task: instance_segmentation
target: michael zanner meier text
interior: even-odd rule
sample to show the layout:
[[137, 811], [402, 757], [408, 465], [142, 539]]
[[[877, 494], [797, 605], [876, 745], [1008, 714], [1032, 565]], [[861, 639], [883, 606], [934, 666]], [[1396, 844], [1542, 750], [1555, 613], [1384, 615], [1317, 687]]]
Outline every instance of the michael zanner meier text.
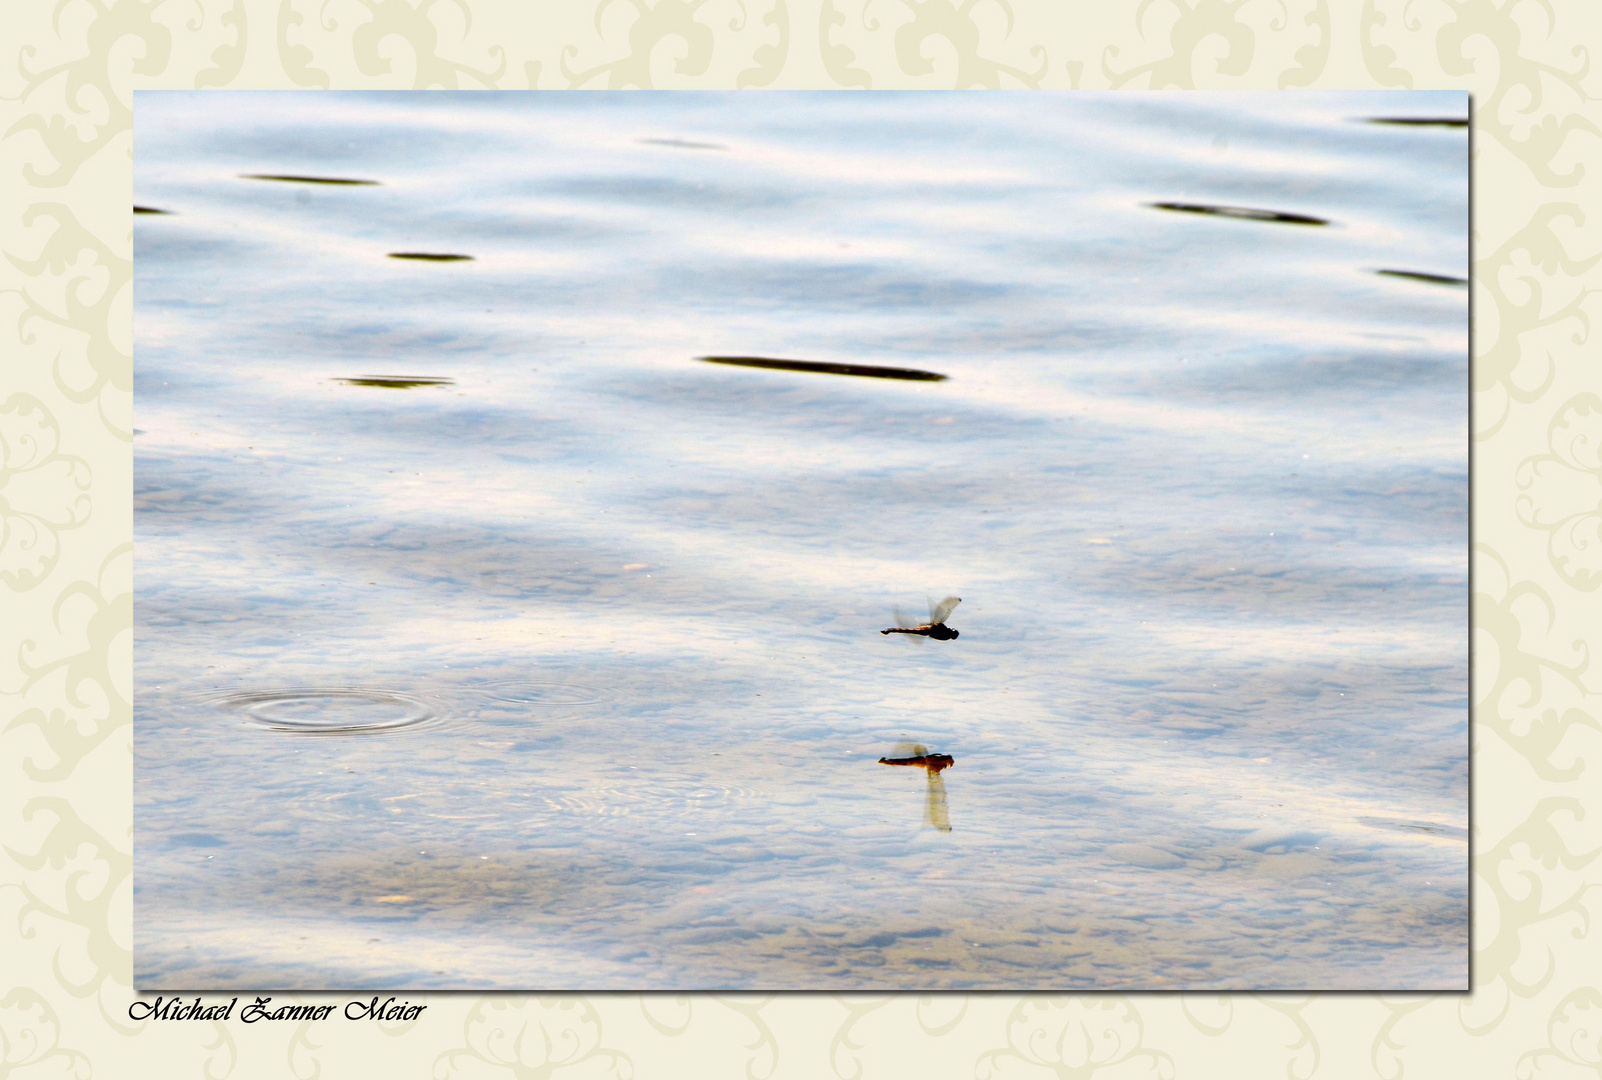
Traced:
[[[206, 1004], [198, 996], [190, 1000], [159, 997], [154, 1001], [134, 1001], [129, 1007], [130, 1020], [231, 1020], [240, 998], [234, 997], [228, 1003]], [[246, 1023], [286, 1020], [323, 1020], [332, 1015], [338, 1006], [332, 1004], [271, 1006], [271, 996], [259, 996], [239, 1012], [239, 1019]], [[382, 1001], [375, 995], [370, 1001], [356, 1000], [348, 1002], [343, 1009], [344, 1018], [354, 1020], [414, 1020], [428, 1007], [390, 998]]]

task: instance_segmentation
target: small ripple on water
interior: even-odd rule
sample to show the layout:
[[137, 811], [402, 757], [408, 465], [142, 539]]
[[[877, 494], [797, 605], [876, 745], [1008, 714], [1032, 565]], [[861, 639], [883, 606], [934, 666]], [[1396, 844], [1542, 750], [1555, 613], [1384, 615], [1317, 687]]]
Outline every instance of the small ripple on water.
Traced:
[[1359, 822], [1370, 827], [1437, 836], [1450, 840], [1463, 841], [1468, 840], [1468, 829], [1442, 822], [1370, 816], [1358, 817]]
[[586, 706], [600, 704], [608, 700], [609, 694], [596, 687], [568, 682], [509, 680], [483, 684], [475, 689], [495, 700], [517, 704], [554, 707]]
[[659, 783], [647, 775], [638, 786], [597, 788], [580, 792], [552, 793], [542, 796], [542, 801], [549, 811], [567, 815], [621, 817], [641, 812], [658, 817], [665, 814], [679, 815], [687, 811], [703, 812], [729, 808], [734, 804], [758, 798], [759, 794], [755, 789], [744, 787], [701, 787], [688, 791], [670, 782]]
[[243, 713], [249, 722], [264, 729], [296, 734], [329, 735], [381, 734], [417, 727], [438, 719], [438, 715], [430, 705], [415, 697], [383, 689], [348, 687], [291, 687], [227, 693], [208, 697], [208, 702], [223, 708]]
[[635, 141], [642, 144], [668, 147], [678, 149], [727, 151], [728, 147], [722, 144], [716, 143], [695, 141], [678, 138], [640, 138]]

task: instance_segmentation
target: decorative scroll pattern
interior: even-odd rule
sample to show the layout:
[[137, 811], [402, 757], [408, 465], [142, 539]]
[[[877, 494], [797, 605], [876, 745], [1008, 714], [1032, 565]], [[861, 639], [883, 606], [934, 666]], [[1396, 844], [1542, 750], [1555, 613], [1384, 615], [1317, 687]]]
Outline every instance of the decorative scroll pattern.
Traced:
[[[300, 1078], [371, 1073], [445, 1077], [900, 1076], [1107, 1078], [1282, 1074], [1294, 1080], [1366, 1070], [1383, 1079], [1513, 1074], [1523, 1080], [1602, 1075], [1597, 906], [1602, 903], [1597, 761], [1602, 759], [1602, 683], [1592, 665], [1602, 633], [1602, 401], [1592, 329], [1602, 252], [1584, 195], [1602, 153], [1602, 115], [1588, 51], [1602, 29], [1590, 0], [1123, 0], [1102, 6], [1027, 0], [594, 0], [566, 6], [478, 0], [65, 0], [8, 6], [0, 79], [0, 170], [8, 197], [0, 221], [0, 747], [0, 1078], [199, 1075], [217, 1080], [269, 1060]], [[1476, 542], [1473, 553], [1475, 993], [1471, 996], [858, 997], [432, 997], [426, 1018], [402, 1025], [321, 1020], [252, 1034], [247, 1055], [231, 1023], [178, 1026], [128, 1021], [131, 865], [127, 789], [132, 584], [124, 493], [132, 428], [128, 303], [132, 255], [126, 215], [133, 88], [1070, 88], [1271, 88], [1356, 85], [1462, 88], [1473, 92], [1477, 199], [1472, 383]]]

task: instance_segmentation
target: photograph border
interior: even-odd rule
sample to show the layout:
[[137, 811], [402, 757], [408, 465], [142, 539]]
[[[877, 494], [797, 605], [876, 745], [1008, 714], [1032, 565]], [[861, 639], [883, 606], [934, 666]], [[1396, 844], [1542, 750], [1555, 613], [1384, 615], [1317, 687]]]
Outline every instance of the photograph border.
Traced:
[[[1597, 1070], [1601, 956], [1593, 916], [1602, 891], [1597, 784], [1587, 782], [1602, 726], [1590, 658], [1598, 644], [1597, 576], [1574, 545], [1602, 519], [1593, 466], [1562, 439], [1602, 416], [1588, 344], [1589, 307], [1602, 257], [1578, 185], [1599, 166], [1602, 117], [1582, 43], [1602, 43], [1602, 12], [1581, 0], [1427, 3], [1303, 0], [1235, 7], [1120, 1], [1088, 14], [1040, 0], [970, 5], [830, 0], [794, 10], [782, 0], [606, 3], [540, 12], [512, 0], [326, 0], [65, 1], [10, 9], [13, 49], [0, 88], [5, 204], [0, 290], [0, 430], [28, 434], [34, 449], [0, 464], [6, 531], [0, 554], [1, 822], [0, 1044], [8, 1074], [272, 1076], [384, 1070], [393, 1075], [703, 1076], [1047, 1075], [1070, 1068], [1085, 1076], [1561, 1076]], [[1157, 89], [1426, 87], [1469, 90], [1474, 110], [1471, 636], [1476, 678], [1471, 736], [1473, 994], [802, 995], [424, 995], [428, 1009], [409, 1018], [131, 1019], [131, 642], [132, 638], [131, 91], [136, 88], [1072, 88]]]

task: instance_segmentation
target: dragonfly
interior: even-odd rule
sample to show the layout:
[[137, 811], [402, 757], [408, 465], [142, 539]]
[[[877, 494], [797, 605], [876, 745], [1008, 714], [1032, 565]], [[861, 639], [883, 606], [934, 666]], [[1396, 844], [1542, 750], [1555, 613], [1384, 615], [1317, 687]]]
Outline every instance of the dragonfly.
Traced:
[[882, 630], [882, 634], [903, 634], [942, 640], [951, 640], [959, 637], [959, 631], [945, 625], [945, 620], [961, 601], [959, 597], [945, 597], [938, 605], [931, 603], [928, 623], [918, 625], [909, 625], [907, 620], [897, 611], [899, 626]]
[[888, 765], [920, 767], [926, 770], [927, 782], [927, 794], [925, 814], [925, 823], [938, 831], [951, 832], [945, 785], [939, 775], [941, 771], [954, 765], [954, 758], [947, 754], [931, 753], [921, 744], [904, 742], [897, 745], [892, 754], [879, 758], [879, 763]]

